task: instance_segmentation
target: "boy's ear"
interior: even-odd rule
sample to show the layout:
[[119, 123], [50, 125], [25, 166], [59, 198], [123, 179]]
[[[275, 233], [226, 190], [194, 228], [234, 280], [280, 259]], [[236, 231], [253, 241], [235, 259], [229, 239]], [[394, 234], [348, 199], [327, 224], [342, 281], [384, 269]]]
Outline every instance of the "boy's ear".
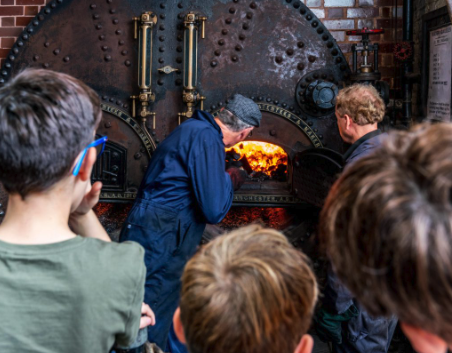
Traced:
[[445, 353], [447, 350], [447, 345], [445, 341], [439, 337], [433, 334], [418, 328], [409, 325], [401, 322], [401, 327], [403, 331], [411, 343], [415, 351], [419, 353]]
[[95, 148], [91, 146], [88, 150], [83, 161], [78, 175], [82, 181], [86, 181], [86, 180], [90, 179], [93, 166], [96, 161], [97, 156], [96, 155], [97, 153]]
[[294, 353], [311, 353], [313, 348], [314, 343], [313, 339], [310, 335], [306, 334], [304, 335], [303, 335], [297, 347], [296, 348]]
[[180, 308], [178, 307], [174, 314], [173, 319], [173, 326], [175, 333], [177, 337], [181, 343], [186, 344], [186, 341], [184, 332], [180, 316]]

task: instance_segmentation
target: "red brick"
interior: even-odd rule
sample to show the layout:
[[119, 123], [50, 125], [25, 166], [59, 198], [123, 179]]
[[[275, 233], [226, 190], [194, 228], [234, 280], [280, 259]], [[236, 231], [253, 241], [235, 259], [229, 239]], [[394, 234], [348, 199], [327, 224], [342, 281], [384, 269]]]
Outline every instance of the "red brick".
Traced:
[[390, 18], [391, 16], [391, 8], [387, 7], [381, 7], [381, 17], [386, 18]]
[[379, 53], [392, 53], [393, 51], [393, 49], [394, 43], [380, 43], [379, 48]]
[[387, 30], [388, 29], [394, 28], [397, 26], [398, 28], [402, 28], [403, 24], [403, 23], [402, 19], [398, 19], [395, 21], [392, 19], [377, 19], [377, 28], [383, 28]]
[[28, 16], [33, 16], [37, 15], [39, 11], [39, 7], [37, 6], [25, 6], [25, 15]]
[[15, 37], [19, 36], [23, 29], [22, 27], [17, 27], [15, 28], [0, 28], [0, 37]]
[[16, 5], [41, 5], [45, 4], [45, 0], [16, 0]]
[[337, 19], [344, 18], [344, 9], [342, 8], [329, 8], [327, 12], [326, 18], [331, 19]]
[[34, 17], [17, 17], [16, 20], [16, 25], [19, 26], [27, 26], [33, 18]]
[[8, 16], [19, 15], [23, 15], [23, 6], [0, 6], [0, 16]]
[[15, 18], [13, 17], [6, 17], [2, 18], [1, 24], [3, 27], [14, 26], [15, 24]]
[[380, 55], [380, 57], [379, 61], [381, 65], [381, 66], [386, 67], [393, 67], [394, 63], [394, 58], [392, 54], [382, 54], [384, 55]]
[[345, 53], [349, 53], [351, 52], [351, 48], [352, 44], [344, 43], [339, 43], [339, 46], [342, 52]]
[[6, 58], [10, 50], [11, 49], [0, 49], [0, 58]]
[[15, 38], [2, 38], [1, 41], [1, 48], [8, 48], [8, 49], [12, 47], [15, 41]]
[[347, 9], [347, 17], [350, 18], [371, 18], [378, 17], [379, 15], [379, 9], [375, 7], [370, 7], [366, 8], [353, 8]]
[[1, 5], [14, 5], [14, 0], [1, 0]]
[[[394, 4], [394, 0], [375, 0], [375, 5], [382, 6], [391, 6], [391, 8]], [[402, 6], [403, 4], [403, 0], [398, 0], [398, 6]]]

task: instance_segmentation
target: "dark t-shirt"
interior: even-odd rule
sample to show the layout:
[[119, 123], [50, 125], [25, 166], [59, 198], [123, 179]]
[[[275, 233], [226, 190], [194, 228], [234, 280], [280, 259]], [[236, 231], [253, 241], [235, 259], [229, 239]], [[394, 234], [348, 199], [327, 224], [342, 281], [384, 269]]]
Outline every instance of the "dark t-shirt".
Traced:
[[121, 244], [104, 242], [100, 240], [78, 236], [72, 239], [57, 243], [41, 245], [22, 245], [0, 242], [0, 352], [78, 353], [82, 352], [107, 353], [115, 342], [125, 346], [135, 339], [138, 331], [144, 292], [145, 269], [143, 260], [144, 252], [140, 245], [130, 242]]

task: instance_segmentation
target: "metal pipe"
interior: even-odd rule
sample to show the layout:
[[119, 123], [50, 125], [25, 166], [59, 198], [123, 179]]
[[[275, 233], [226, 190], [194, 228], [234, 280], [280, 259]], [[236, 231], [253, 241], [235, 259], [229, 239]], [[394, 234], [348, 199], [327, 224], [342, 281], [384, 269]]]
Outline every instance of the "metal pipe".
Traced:
[[[412, 86], [408, 79], [408, 75], [413, 72], [413, 63], [409, 61], [403, 64], [403, 74], [402, 78], [403, 96], [403, 107], [402, 105], [403, 112], [402, 125], [408, 128], [411, 124], [412, 116]], [[413, 42], [413, 27], [414, 21], [413, 0], [405, 0], [403, 3], [403, 41], [409, 42]]]

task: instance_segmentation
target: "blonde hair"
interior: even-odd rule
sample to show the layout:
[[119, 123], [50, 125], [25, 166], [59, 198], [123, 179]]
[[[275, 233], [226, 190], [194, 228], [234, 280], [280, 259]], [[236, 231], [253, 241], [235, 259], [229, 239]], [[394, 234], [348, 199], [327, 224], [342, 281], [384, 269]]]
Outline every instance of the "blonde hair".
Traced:
[[340, 117], [347, 115], [357, 124], [362, 126], [363, 125], [378, 123], [382, 121], [385, 113], [385, 106], [384, 102], [375, 88], [371, 85], [355, 84], [342, 89], [336, 97], [336, 109]]
[[255, 353], [267, 352], [272, 353], [293, 352], [310, 325], [312, 313], [317, 297], [317, 286], [315, 277], [304, 254], [294, 248], [281, 233], [271, 229], [265, 229], [257, 225], [251, 225], [222, 236], [211, 242], [188, 262], [183, 273], [180, 307], [181, 317], [188, 348], [191, 353], [234, 353], [238, 352]]

